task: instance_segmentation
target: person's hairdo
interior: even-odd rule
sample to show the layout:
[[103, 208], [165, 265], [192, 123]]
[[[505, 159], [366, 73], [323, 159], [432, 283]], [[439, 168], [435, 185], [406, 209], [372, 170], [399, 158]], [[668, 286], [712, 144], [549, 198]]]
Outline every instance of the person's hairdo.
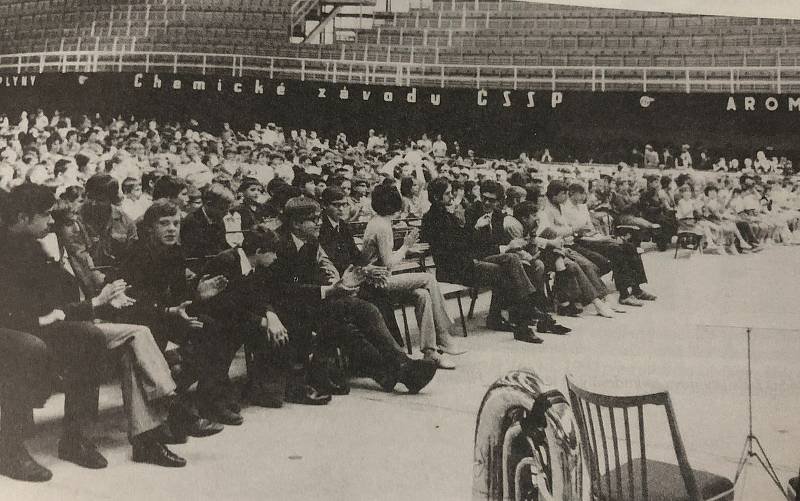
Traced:
[[328, 187], [322, 192], [321, 197], [321, 203], [325, 205], [329, 205], [335, 202], [346, 199], [345, 193], [341, 187], [333, 185]]
[[704, 194], [707, 196], [712, 191], [718, 191], [718, 187], [716, 185], [712, 184], [709, 184], [705, 186], [704, 190]]
[[505, 190], [501, 184], [491, 179], [487, 179], [481, 183], [480, 188], [481, 194], [487, 193], [492, 194], [496, 196], [498, 200], [502, 201], [505, 197]]
[[449, 180], [444, 177], [438, 177], [431, 181], [428, 186], [428, 195], [431, 202], [442, 202], [443, 196], [449, 186], [451, 185]]
[[85, 195], [88, 200], [113, 204], [120, 203], [119, 189], [120, 191], [119, 183], [115, 178], [107, 174], [95, 174], [86, 181], [85, 188], [86, 190]]
[[15, 187], [5, 196], [5, 200], [0, 209], [2, 212], [0, 219], [6, 224], [11, 225], [17, 222], [17, 218], [21, 214], [31, 217], [35, 215], [46, 213], [53, 206], [55, 201], [54, 190], [48, 187], [27, 182], [23, 184]]
[[172, 202], [166, 199], [157, 199], [152, 204], [145, 212], [142, 218], [142, 228], [147, 232], [152, 232], [155, 223], [160, 219], [164, 217], [169, 217], [178, 216], [180, 212], [178, 207]]
[[515, 206], [513, 210], [514, 218], [521, 221], [538, 212], [538, 204], [534, 201], [527, 200]]
[[553, 180], [548, 184], [545, 195], [551, 201], [559, 194], [563, 192], [568, 192], [569, 188], [567, 184], [562, 181], [558, 180]]
[[672, 181], [671, 177], [665, 175], [660, 178], [660, 184], [663, 189], [665, 189], [669, 187], [672, 182]]
[[585, 194], [586, 190], [584, 186], [580, 183], [572, 183], [569, 187], [569, 194], [571, 195], [576, 193]]
[[66, 187], [62, 193], [59, 198], [68, 202], [73, 203], [85, 193], [83, 186], [77, 185], [71, 185]]
[[289, 185], [285, 180], [281, 178], [276, 176], [267, 183], [266, 188], [267, 193], [271, 196], [274, 196], [274, 193], [280, 188]]
[[136, 178], [128, 177], [122, 182], [121, 188], [123, 193], [127, 194], [131, 193], [134, 187], [141, 184]]
[[246, 255], [251, 256], [255, 254], [258, 251], [264, 252], [273, 251], [277, 248], [277, 236], [274, 232], [261, 229], [255, 229], [244, 233], [244, 239], [242, 243], [242, 249]]
[[77, 213], [70, 202], [62, 197], [62, 198], [56, 201], [50, 212], [57, 229], [62, 228], [76, 221], [77, 217]]
[[68, 170], [68, 166], [70, 165], [71, 161], [63, 158], [58, 160], [55, 164], [54, 169], [54, 176], [56, 177], [64, 173]]
[[164, 199], [175, 199], [180, 193], [180, 192], [187, 188], [187, 183], [183, 180], [174, 176], [168, 175], [164, 175], [157, 179], [154, 185], [152, 196], [153, 200]]
[[211, 205], [218, 205], [221, 201], [231, 205], [236, 199], [235, 195], [228, 188], [221, 184], [215, 182], [202, 191], [202, 199], [204, 204]]
[[401, 178], [400, 187], [400, 192], [403, 197], [409, 197], [409, 198], [413, 196], [414, 178], [409, 176], [405, 176]]
[[382, 183], [375, 186], [372, 193], [371, 200], [372, 209], [380, 216], [386, 216], [394, 214], [402, 210], [403, 203], [401, 194], [393, 184]]

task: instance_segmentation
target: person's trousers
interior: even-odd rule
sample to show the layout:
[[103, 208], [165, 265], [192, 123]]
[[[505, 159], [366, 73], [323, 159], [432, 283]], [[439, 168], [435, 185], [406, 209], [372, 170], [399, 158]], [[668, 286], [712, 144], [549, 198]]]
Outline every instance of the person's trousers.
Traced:
[[635, 247], [629, 243], [622, 243], [606, 241], [598, 241], [580, 240], [580, 246], [598, 253], [606, 257], [610, 261], [613, 273], [613, 278], [618, 290], [622, 291], [630, 287], [635, 287], [647, 282], [647, 277], [642, 260]]
[[344, 330], [351, 336], [356, 334], [362, 336], [370, 345], [374, 346], [380, 356], [379, 367], [370, 367], [371, 370], [383, 371], [387, 368], [396, 369], [406, 361], [407, 357], [402, 349], [392, 336], [384, 321], [380, 311], [376, 306], [362, 299], [352, 296], [346, 296], [327, 299], [323, 302], [321, 310], [318, 314], [321, 322], [332, 321], [340, 326], [349, 324], [356, 328]]
[[198, 383], [196, 394], [202, 405], [224, 399], [227, 388], [229, 363], [226, 346], [229, 342], [226, 337], [231, 334], [230, 329], [225, 329], [221, 323], [206, 315], [198, 314], [198, 319], [204, 323], [203, 329], [192, 329], [180, 318], [165, 318], [147, 325], [152, 330], [161, 352], [165, 350], [168, 341], [177, 344], [181, 360], [181, 372], [175, 378], [178, 393], [185, 397], [186, 391], [194, 382]]
[[167, 408], [158, 400], [175, 392], [176, 387], [167, 364], [148, 327], [136, 325], [108, 323], [96, 324], [106, 337], [107, 346], [109, 350], [121, 349], [121, 385], [124, 405], [128, 421], [128, 435], [129, 439], [158, 427], [167, 419]]
[[450, 333], [453, 323], [445, 309], [445, 300], [439, 288], [439, 284], [434, 276], [428, 273], [406, 273], [389, 276], [387, 290], [390, 295], [403, 299], [409, 295], [412, 297], [420, 333], [420, 347], [422, 351], [435, 350], [440, 346], [445, 347], [450, 344]]
[[564, 261], [566, 269], [556, 273], [554, 288], [559, 300], [584, 304], [590, 304], [594, 299], [603, 298], [607, 294], [606, 287], [598, 275], [596, 266], [587, 259], [572, 250], [567, 249]]
[[487, 285], [492, 287], [492, 299], [489, 312], [490, 317], [498, 317], [504, 305], [508, 305], [511, 316], [516, 320], [521, 321], [526, 320], [530, 312], [530, 301], [536, 289], [529, 278], [520, 258], [514, 254], [500, 254], [485, 257], [475, 262], [475, 269], [474, 284], [479, 285]]
[[79, 433], [83, 427], [96, 417], [98, 408], [98, 385], [101, 379], [101, 368], [107, 351], [104, 335], [92, 323], [65, 321], [45, 327], [38, 327], [29, 333], [3, 329], [0, 333], [0, 407], [0, 433], [5, 441], [21, 442], [31, 430], [33, 422], [32, 408], [43, 406], [52, 389], [55, 373], [63, 377], [65, 397], [63, 426], [65, 434]]

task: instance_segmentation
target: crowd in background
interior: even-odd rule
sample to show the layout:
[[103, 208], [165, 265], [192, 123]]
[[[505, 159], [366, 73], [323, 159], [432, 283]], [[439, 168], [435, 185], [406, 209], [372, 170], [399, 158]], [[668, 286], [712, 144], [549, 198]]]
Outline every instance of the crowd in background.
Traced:
[[[27, 480], [48, 480], [51, 474], [28, 455], [23, 440], [31, 430], [32, 408], [42, 405], [52, 389], [52, 372], [66, 373], [65, 429], [58, 456], [90, 468], [103, 468], [106, 462], [83, 431], [97, 407], [98, 362], [112, 352], [122, 352], [122, 384], [134, 460], [175, 467], [186, 463], [165, 446], [216, 433], [244, 421], [227, 372], [243, 345], [248, 359], [247, 401], [255, 405], [280, 408], [284, 401], [318, 406], [349, 392], [347, 378], [336, 361], [345, 352], [352, 372], [370, 377], [386, 392], [401, 384], [412, 394], [424, 388], [440, 369], [455, 369], [455, 357], [465, 352], [454, 339], [460, 329], [446, 311], [442, 283], [492, 289], [486, 326], [526, 343], [542, 343], [541, 334], [568, 335], [555, 318], [593, 313], [611, 318], [658, 298], [643, 288], [648, 280], [641, 254], [646, 240], [665, 251], [681, 235], [692, 234], [705, 252], [739, 254], [800, 242], [800, 182], [791, 176], [791, 163], [757, 152], [755, 161], [718, 161], [709, 170], [705, 154], [693, 161], [688, 144], [674, 161], [646, 146], [643, 153], [615, 166], [553, 164], [549, 152], [510, 160], [481, 158], [437, 136], [392, 143], [371, 129], [362, 140], [319, 138], [314, 131], [285, 131], [272, 123], [237, 132], [224, 123], [220, 132], [205, 132], [193, 121], [183, 124], [119, 118], [47, 116], [40, 110], [13, 123], [0, 116], [0, 295], [0, 357], [4, 357], [0, 374], [0, 474]], [[405, 301], [415, 305], [422, 359], [406, 355], [394, 316], [395, 306]], [[406, 266], [430, 254], [435, 270]]]

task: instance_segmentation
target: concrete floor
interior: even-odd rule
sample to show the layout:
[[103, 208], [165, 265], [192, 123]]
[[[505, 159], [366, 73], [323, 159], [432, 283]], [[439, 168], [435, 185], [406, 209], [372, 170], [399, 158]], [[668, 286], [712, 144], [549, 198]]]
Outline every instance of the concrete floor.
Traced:
[[[661, 389], [670, 390], [691, 466], [733, 477], [747, 430], [746, 346], [743, 326], [753, 326], [753, 365], [754, 427], [784, 483], [800, 466], [800, 369], [800, 313], [797, 308], [800, 277], [800, 248], [774, 247], [756, 255], [734, 257], [709, 255], [673, 260], [671, 252], [645, 254], [652, 290], [660, 299], [612, 320], [592, 316], [589, 308], [582, 318], [562, 320], [575, 331], [565, 338], [547, 335], [542, 346], [516, 343], [509, 334], [486, 331], [482, 324], [489, 297], [482, 294], [468, 338], [460, 341], [471, 351], [457, 358], [456, 371], [441, 371], [420, 396], [381, 393], [369, 380], [356, 380], [352, 393], [318, 409], [290, 404], [281, 410], [244, 409], [245, 424], [206, 439], [195, 439], [174, 449], [189, 460], [188, 468], [176, 471], [132, 463], [125, 437], [118, 388], [102, 388], [102, 405], [105, 410], [94, 434], [110, 464], [107, 470], [88, 471], [55, 458], [62, 397], [56, 395], [36, 417], [43, 431], [30, 447], [39, 459], [55, 473], [52, 482], [35, 486], [0, 478], [0, 499], [5, 500], [304, 500], [461, 500], [470, 498], [474, 425], [478, 406], [488, 384], [509, 370], [530, 367], [563, 392], [568, 372], [589, 388], [620, 394]], [[751, 466], [736, 494], [736, 500], [779, 501], [781, 497], [758, 466]], [[665, 428], [648, 440], [651, 452], [665, 454], [672, 447]], [[455, 301], [451, 301], [451, 314], [457, 315]]]

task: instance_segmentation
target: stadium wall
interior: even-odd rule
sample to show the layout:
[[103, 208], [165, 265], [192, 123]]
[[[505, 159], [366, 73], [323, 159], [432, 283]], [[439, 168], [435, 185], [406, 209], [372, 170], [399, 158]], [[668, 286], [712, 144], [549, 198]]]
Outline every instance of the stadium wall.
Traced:
[[747, 156], [767, 146], [794, 160], [800, 152], [796, 134], [800, 127], [800, 96], [751, 94], [600, 92], [570, 91], [559, 92], [406, 87], [271, 80], [262, 78], [143, 73], [46, 73], [0, 75], [0, 109], [13, 120], [22, 109], [56, 109], [72, 114], [136, 115], [163, 120], [184, 120], [194, 117], [212, 131], [226, 121], [235, 127], [250, 127], [254, 121], [279, 123], [288, 128], [315, 130], [327, 138], [344, 131], [349, 138], [364, 139], [368, 128], [384, 131], [391, 137], [419, 136], [423, 132], [441, 134], [450, 141], [457, 141], [484, 156], [509, 156], [546, 147], [561, 153], [561, 160], [573, 154], [583, 161], [619, 161], [633, 146], [687, 143], [726, 156]]

